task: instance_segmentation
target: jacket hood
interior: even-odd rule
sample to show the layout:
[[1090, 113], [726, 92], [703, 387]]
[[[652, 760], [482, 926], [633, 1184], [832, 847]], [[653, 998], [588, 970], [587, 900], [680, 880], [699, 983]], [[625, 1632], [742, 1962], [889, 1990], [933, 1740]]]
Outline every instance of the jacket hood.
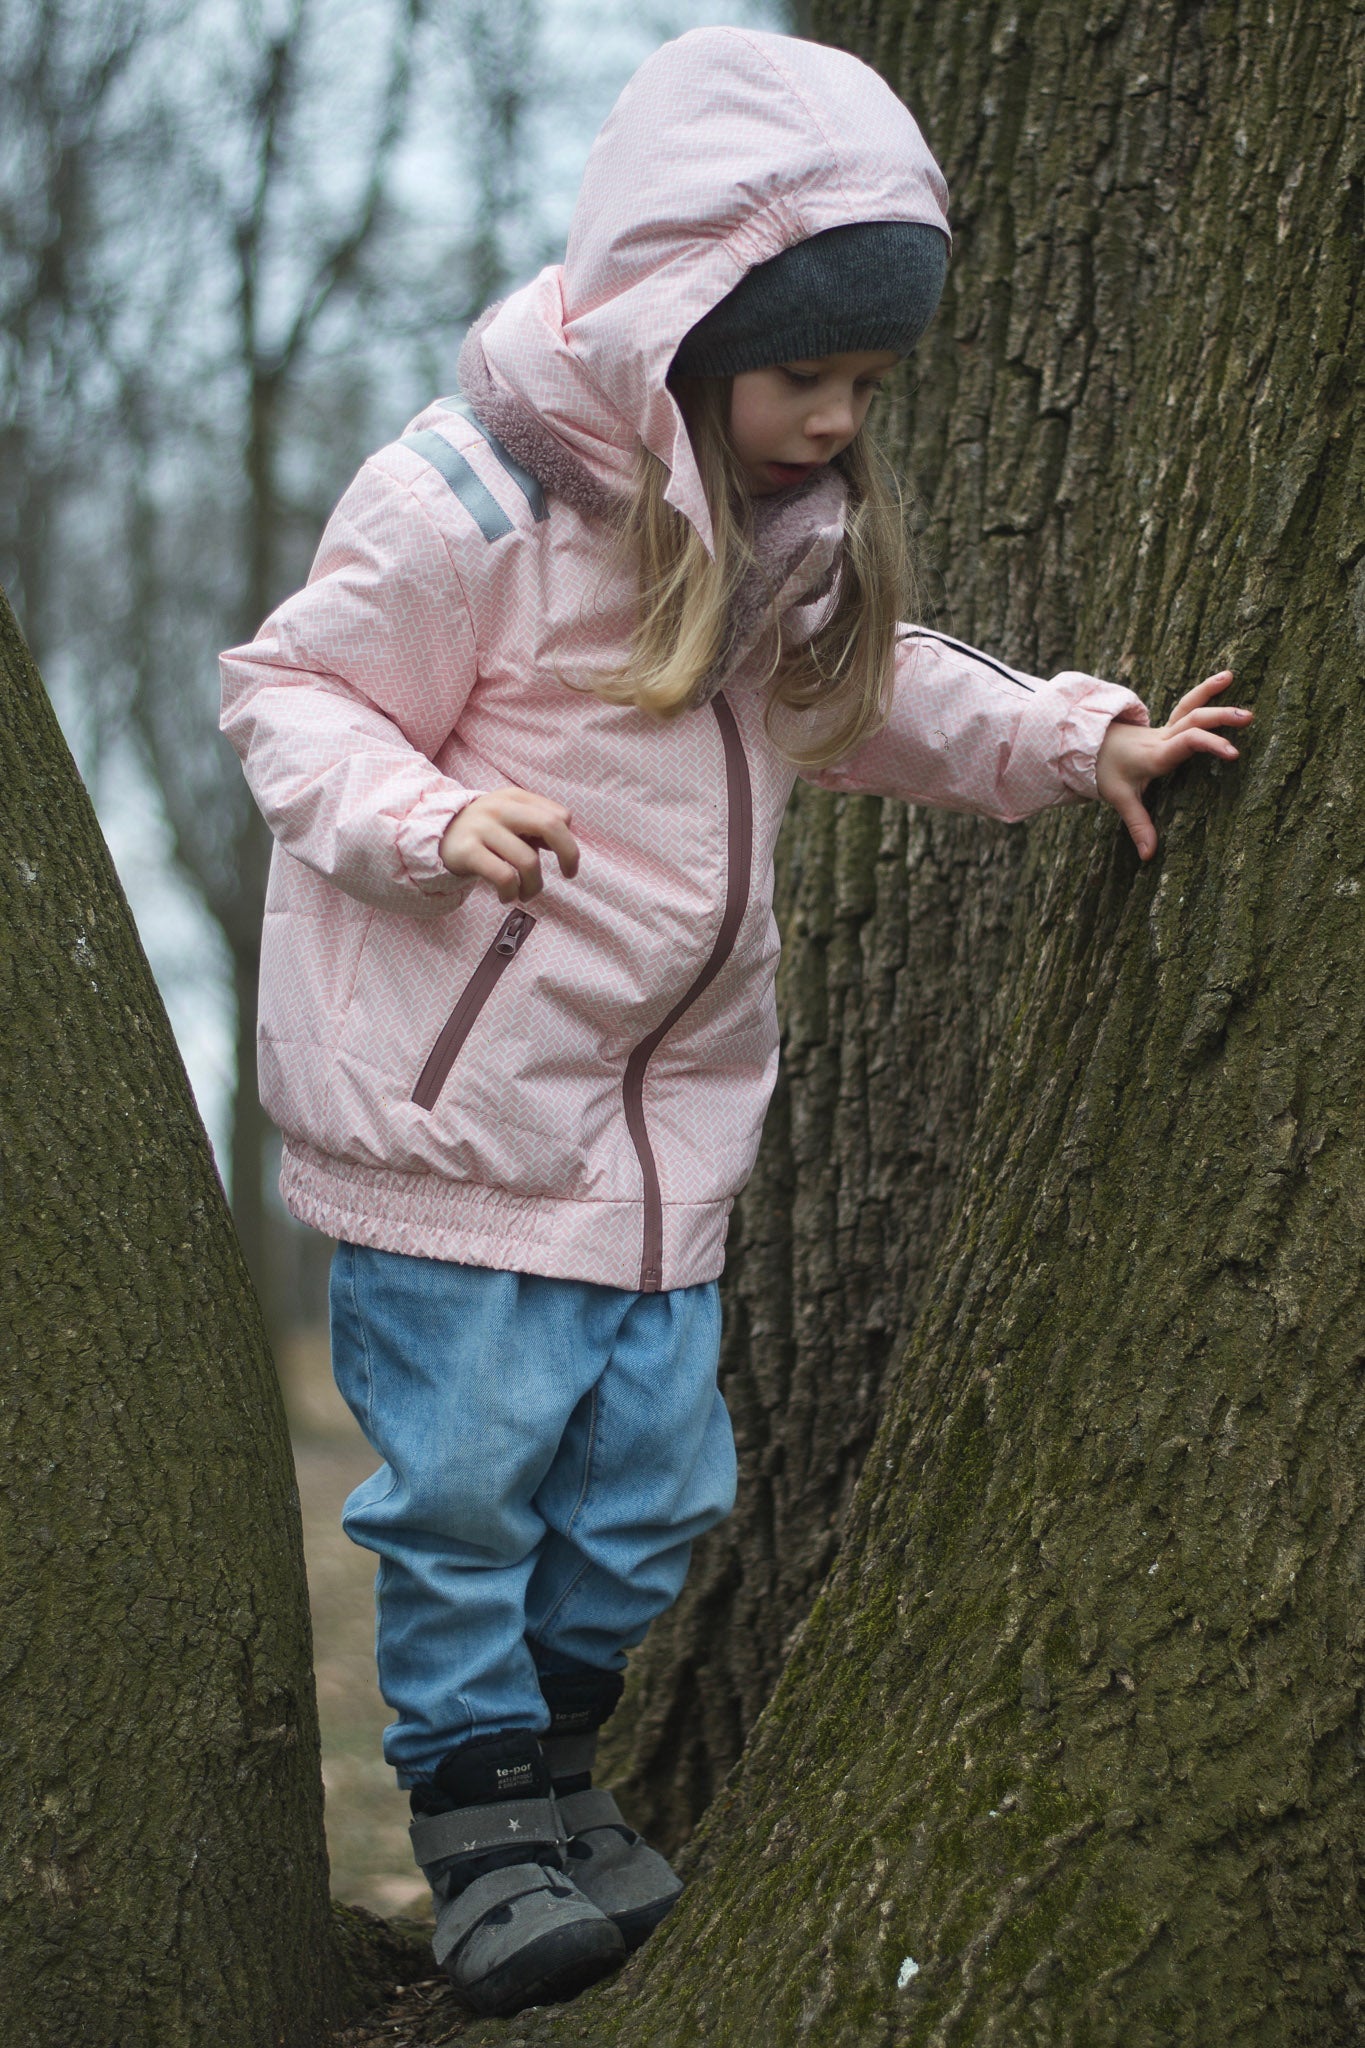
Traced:
[[695, 29], [656, 51], [628, 82], [591, 149], [562, 265], [550, 266], [505, 302], [480, 335], [492, 380], [526, 403], [609, 488], [628, 485], [640, 440], [672, 473], [666, 496], [711, 544], [711, 524], [685, 425], [664, 380], [682, 337], [755, 266], [825, 229], [871, 220], [917, 222], [948, 233], [946, 184], [910, 113], [877, 73], [847, 53], [799, 39], [732, 28]]

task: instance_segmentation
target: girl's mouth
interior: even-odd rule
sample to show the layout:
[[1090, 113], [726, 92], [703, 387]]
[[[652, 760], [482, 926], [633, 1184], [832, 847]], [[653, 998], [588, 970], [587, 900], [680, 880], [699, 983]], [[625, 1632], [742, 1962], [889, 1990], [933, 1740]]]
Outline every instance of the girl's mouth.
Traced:
[[797, 465], [769, 462], [764, 467], [773, 482], [780, 488], [787, 488], [805, 481], [820, 465], [814, 463]]

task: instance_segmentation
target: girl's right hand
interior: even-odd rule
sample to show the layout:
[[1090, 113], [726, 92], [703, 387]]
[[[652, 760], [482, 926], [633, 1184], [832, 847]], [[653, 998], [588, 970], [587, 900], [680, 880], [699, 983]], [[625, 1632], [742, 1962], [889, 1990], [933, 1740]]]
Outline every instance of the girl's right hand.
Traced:
[[539, 854], [543, 848], [555, 852], [563, 876], [574, 877], [579, 865], [579, 846], [569, 830], [570, 813], [560, 804], [512, 785], [472, 799], [453, 819], [441, 839], [440, 854], [445, 867], [453, 874], [473, 876], [490, 882], [502, 902], [528, 901], [541, 891], [543, 883]]

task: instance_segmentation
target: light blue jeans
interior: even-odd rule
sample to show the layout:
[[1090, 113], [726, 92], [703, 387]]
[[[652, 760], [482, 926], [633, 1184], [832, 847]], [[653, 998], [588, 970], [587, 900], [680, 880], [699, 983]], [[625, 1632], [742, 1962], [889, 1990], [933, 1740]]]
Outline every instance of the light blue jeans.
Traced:
[[333, 1362], [338, 1387], [383, 1464], [347, 1498], [342, 1525], [355, 1542], [378, 1553], [376, 1646], [381, 1691], [399, 1718], [386, 1730], [384, 1750], [404, 1786], [429, 1776], [443, 1755], [470, 1735], [547, 1727], [538, 1670], [615, 1669], [682, 1588], [693, 1540], [730, 1512], [736, 1464], [728, 1416], [715, 1384], [721, 1314], [715, 1283], [649, 1294], [342, 1245], [335, 1252], [330, 1283]]

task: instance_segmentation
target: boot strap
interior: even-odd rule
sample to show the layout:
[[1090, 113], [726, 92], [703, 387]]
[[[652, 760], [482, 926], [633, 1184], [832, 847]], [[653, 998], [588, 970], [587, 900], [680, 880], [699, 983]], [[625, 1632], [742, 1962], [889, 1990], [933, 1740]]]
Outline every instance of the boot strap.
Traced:
[[536, 1864], [514, 1866], [488, 1873], [472, 1882], [461, 1893], [439, 1905], [432, 1951], [439, 1966], [445, 1968], [490, 1912], [536, 1894], [545, 1893], [556, 1901], [577, 1897], [567, 1879]]
[[417, 1864], [425, 1866], [468, 1853], [511, 1847], [525, 1848], [527, 1862], [533, 1862], [537, 1849], [561, 1847], [567, 1838], [552, 1799], [509, 1801], [460, 1808], [443, 1814], [415, 1816], [409, 1826], [410, 1839]]
[[605, 1789], [593, 1787], [555, 1800], [561, 1823], [570, 1839], [596, 1828], [609, 1827], [624, 1829], [633, 1835], [634, 1831], [625, 1820], [613, 1795]]

